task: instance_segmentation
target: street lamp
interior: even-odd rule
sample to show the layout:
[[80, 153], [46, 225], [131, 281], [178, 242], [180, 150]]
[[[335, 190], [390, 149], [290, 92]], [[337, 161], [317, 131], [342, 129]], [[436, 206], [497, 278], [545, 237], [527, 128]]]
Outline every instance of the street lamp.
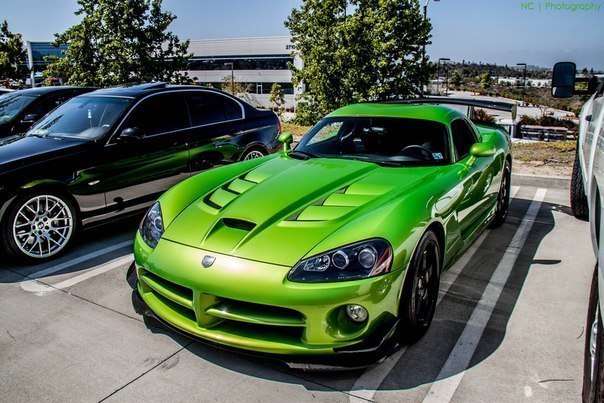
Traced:
[[[448, 58], [440, 58], [438, 59], [437, 70], [437, 94], [440, 95], [439, 83], [440, 81], [440, 67], [441, 61], [443, 62], [450, 61], [450, 59]], [[447, 82], [448, 80], [448, 71], [447, 73]]]
[[[422, 55], [422, 68], [425, 69], [426, 67], [425, 63], [426, 55], [426, 46], [424, 42], [423, 46]], [[427, 8], [430, 0], [426, 0], [423, 7], [423, 14], [424, 20], [427, 20]], [[424, 87], [422, 84], [421, 89], [421, 94], [423, 97], [424, 93]], [[439, 2], [441, 0], [434, 0], [435, 2]]]
[[526, 106], [525, 98], [526, 92], [526, 78], [527, 64], [525, 63], [517, 63], [517, 66], [522, 66], [524, 67], [523, 80], [523, 106]]
[[234, 96], [234, 63], [232, 62], [228, 62], [224, 63], [225, 68], [226, 67], [230, 65], [231, 71], [231, 92]]

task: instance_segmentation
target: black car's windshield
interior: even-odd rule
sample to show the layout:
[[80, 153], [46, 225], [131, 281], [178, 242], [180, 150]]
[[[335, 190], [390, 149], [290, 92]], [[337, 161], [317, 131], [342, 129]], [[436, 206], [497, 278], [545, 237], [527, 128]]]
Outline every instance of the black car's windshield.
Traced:
[[24, 95], [18, 92], [8, 93], [0, 95], [0, 124], [2, 124], [10, 121], [26, 107], [37, 98], [34, 96], [28, 95]]
[[309, 158], [314, 156], [363, 160], [386, 166], [433, 165], [442, 165], [450, 162], [447, 129], [443, 124], [426, 120], [398, 118], [364, 117], [347, 117], [343, 118], [326, 118], [318, 123], [305, 135], [291, 155], [294, 157]]
[[99, 138], [105, 134], [113, 125], [132, 100], [127, 98], [109, 97], [81, 96], [72, 99], [60, 106], [48, 115], [41, 121], [31, 128], [27, 133], [28, 136], [61, 137], [76, 138], [86, 140], [93, 140]]

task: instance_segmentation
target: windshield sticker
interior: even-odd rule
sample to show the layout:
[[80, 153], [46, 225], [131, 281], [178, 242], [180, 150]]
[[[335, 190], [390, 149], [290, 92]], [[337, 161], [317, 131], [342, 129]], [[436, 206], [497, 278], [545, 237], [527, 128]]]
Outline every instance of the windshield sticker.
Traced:
[[441, 160], [443, 159], [443, 155], [440, 153], [432, 153], [433, 158], [436, 160]]

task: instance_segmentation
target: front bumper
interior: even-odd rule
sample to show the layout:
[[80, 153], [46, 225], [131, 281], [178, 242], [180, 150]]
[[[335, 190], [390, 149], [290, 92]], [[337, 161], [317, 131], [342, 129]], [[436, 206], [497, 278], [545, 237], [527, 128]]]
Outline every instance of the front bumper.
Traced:
[[[193, 338], [236, 350], [269, 355], [289, 363], [300, 362], [302, 366], [312, 364], [315, 368], [327, 359], [328, 367], [354, 368], [370, 365], [392, 352], [396, 345], [394, 334], [396, 327], [396, 310], [402, 275], [397, 272], [374, 278], [349, 282], [313, 284], [288, 282], [286, 278], [289, 268], [241, 259], [209, 252], [164, 240], [159, 243], [155, 250], [150, 250], [138, 236], [135, 245], [136, 262], [131, 271], [130, 283], [136, 283], [133, 299], [137, 312], [153, 317], [172, 328]], [[369, 319], [363, 324], [354, 323], [344, 315], [345, 304], [361, 304], [369, 313]], [[207, 253], [217, 258], [210, 268], [202, 268], [201, 261]]]

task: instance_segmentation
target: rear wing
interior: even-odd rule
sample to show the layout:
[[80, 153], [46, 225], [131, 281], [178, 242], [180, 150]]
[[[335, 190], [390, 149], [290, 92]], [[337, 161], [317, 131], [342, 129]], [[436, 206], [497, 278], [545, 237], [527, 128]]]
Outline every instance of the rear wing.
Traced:
[[490, 109], [499, 111], [510, 112], [514, 121], [516, 119], [517, 111], [517, 105], [513, 102], [507, 102], [483, 100], [455, 98], [439, 97], [426, 97], [422, 98], [416, 98], [381, 101], [380, 103], [412, 104], [445, 104], [468, 106], [470, 111], [468, 113], [471, 118], [474, 112], [474, 108]]

